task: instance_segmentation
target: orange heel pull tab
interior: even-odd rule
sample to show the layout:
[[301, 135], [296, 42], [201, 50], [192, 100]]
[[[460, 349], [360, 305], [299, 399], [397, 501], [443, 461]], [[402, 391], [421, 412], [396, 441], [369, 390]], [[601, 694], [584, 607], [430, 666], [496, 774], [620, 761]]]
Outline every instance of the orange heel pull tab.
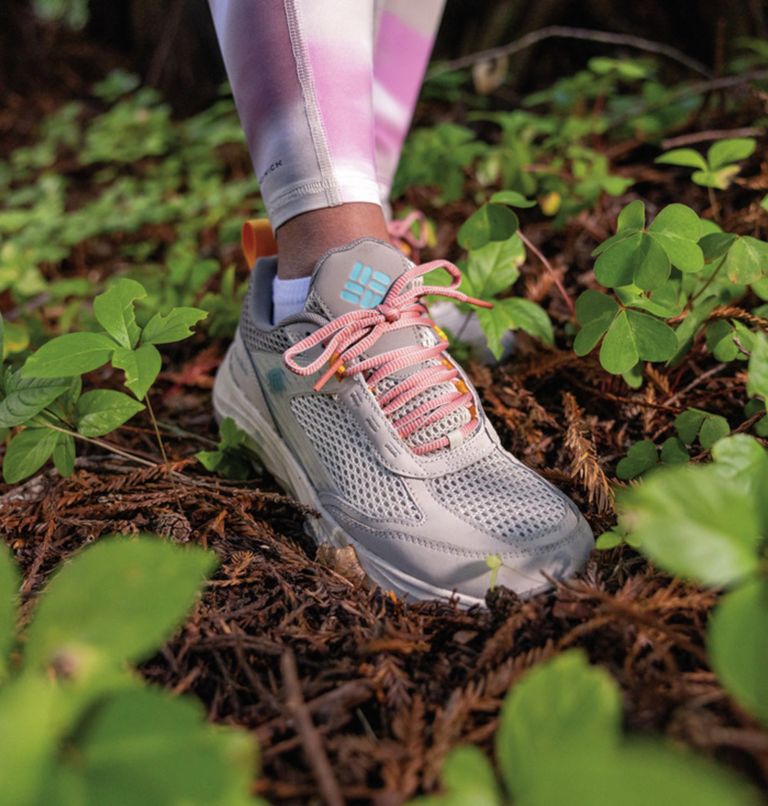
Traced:
[[241, 234], [241, 247], [248, 264], [249, 268], [253, 266], [257, 259], [261, 257], [275, 255], [277, 251], [277, 245], [268, 219], [252, 219], [244, 222]]

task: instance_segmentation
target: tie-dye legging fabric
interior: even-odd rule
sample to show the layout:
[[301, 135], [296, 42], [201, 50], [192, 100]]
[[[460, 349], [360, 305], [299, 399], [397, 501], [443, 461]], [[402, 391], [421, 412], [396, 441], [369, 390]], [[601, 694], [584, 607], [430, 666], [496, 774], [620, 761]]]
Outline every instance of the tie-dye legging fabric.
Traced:
[[444, 0], [209, 0], [229, 80], [273, 229], [302, 212], [353, 202], [365, 202], [386, 205], [391, 184], [442, 13]]

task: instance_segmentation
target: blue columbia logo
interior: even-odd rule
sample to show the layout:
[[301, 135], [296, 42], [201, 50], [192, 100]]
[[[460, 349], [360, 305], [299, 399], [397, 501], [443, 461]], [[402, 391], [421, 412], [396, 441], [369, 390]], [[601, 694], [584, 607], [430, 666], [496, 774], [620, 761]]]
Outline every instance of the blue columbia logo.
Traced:
[[362, 308], [373, 308], [381, 302], [389, 287], [391, 279], [386, 273], [376, 270], [358, 261], [353, 267], [349, 277], [340, 295], [341, 299], [357, 305]]

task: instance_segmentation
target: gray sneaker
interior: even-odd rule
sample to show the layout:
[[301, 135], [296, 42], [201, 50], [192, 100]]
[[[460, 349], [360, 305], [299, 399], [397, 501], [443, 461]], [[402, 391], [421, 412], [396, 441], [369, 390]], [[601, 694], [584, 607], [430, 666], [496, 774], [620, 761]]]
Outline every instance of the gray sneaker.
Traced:
[[[307, 520], [316, 542], [354, 547], [363, 568], [373, 581], [403, 597], [422, 599], [457, 597], [464, 606], [482, 603], [490, 582], [489, 556], [502, 560], [496, 581], [523, 596], [550, 588], [547, 577], [562, 578], [579, 571], [594, 544], [590, 528], [571, 501], [503, 448], [467, 376], [446, 352], [447, 341], [428, 315], [422, 296], [438, 294], [474, 303], [457, 290], [461, 275], [452, 264], [441, 261], [416, 266], [389, 244], [366, 238], [325, 254], [314, 271], [309, 297], [303, 312], [271, 326], [271, 289], [277, 260], [262, 258], [254, 267], [238, 332], [216, 377], [213, 400], [217, 418], [230, 417], [249, 435], [265, 466], [288, 492], [320, 515]], [[424, 274], [441, 267], [452, 276], [449, 287], [424, 286]]]

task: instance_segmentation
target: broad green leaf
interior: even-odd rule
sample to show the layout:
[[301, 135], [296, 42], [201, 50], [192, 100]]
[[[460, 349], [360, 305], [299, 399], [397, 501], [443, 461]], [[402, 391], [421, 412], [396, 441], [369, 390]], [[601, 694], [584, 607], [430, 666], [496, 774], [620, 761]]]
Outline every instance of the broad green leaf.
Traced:
[[16, 483], [25, 479], [37, 472], [51, 456], [57, 443], [59, 432], [46, 427], [40, 428], [27, 428], [16, 435], [7, 446], [3, 466], [3, 476], [5, 481], [10, 484]]
[[493, 309], [481, 309], [477, 311], [478, 320], [486, 336], [489, 348], [498, 359], [503, 352], [502, 337], [510, 330], [521, 329], [533, 336], [551, 344], [553, 339], [552, 325], [547, 314], [541, 307], [527, 299], [519, 298], [511, 298], [495, 301]]
[[602, 344], [599, 355], [601, 365], [609, 372], [615, 374], [621, 374], [630, 370], [637, 364], [640, 358], [636, 342], [633, 335], [626, 310], [621, 310], [616, 315], [609, 327]]
[[29, 667], [49, 664], [63, 650], [71, 653], [96, 651], [113, 664], [142, 660], [153, 652], [177, 629], [192, 606], [206, 576], [216, 564], [215, 555], [195, 547], [179, 547], [156, 538], [147, 537], [131, 538], [112, 537], [102, 540], [80, 553], [57, 572], [42, 595], [27, 633], [26, 662]]
[[756, 498], [738, 479], [725, 477], [713, 466], [687, 466], [660, 468], [636, 488], [623, 492], [623, 510], [631, 520], [634, 534], [646, 554], [658, 565], [669, 572], [709, 585], [726, 585], [733, 584], [755, 572], [759, 564], [758, 545], [765, 528]]
[[696, 242], [701, 238], [701, 221], [696, 213], [684, 204], [674, 203], [663, 208], [656, 216], [648, 231], [657, 234], [663, 233]]
[[127, 278], [121, 278], [102, 294], [96, 296], [93, 303], [94, 314], [97, 320], [108, 334], [113, 337], [120, 346], [130, 349], [136, 345], [141, 330], [136, 323], [134, 307], [135, 300], [146, 297], [146, 291], [140, 283]]
[[141, 333], [141, 339], [143, 343], [160, 344], [175, 342], [185, 339], [192, 334], [193, 326], [208, 316], [207, 312], [201, 309], [189, 307], [178, 307], [172, 309], [166, 316], [156, 313], [149, 321]]
[[735, 332], [733, 327], [728, 321], [722, 320], [715, 320], [707, 325], [706, 334], [706, 341], [708, 349], [717, 360], [723, 362], [729, 362], [735, 360], [740, 353], [740, 350], [734, 339]]
[[656, 158], [655, 162], [661, 164], [667, 164], [685, 167], [691, 167], [706, 170], [708, 166], [704, 157], [695, 150], [687, 148], [680, 148], [671, 150]]
[[53, 760], [58, 740], [56, 718], [61, 709], [60, 690], [41, 675], [25, 675], [16, 678], [0, 688], [0, 779], [2, 783], [2, 801], [10, 806], [42, 806], [39, 796], [48, 769]]
[[628, 318], [639, 356], [641, 360], [658, 362], [668, 360], [674, 353], [677, 347], [677, 341], [674, 330], [658, 318], [647, 314], [632, 310], [627, 310], [626, 314]]
[[548, 757], [538, 763], [538, 775], [531, 789], [515, 799], [515, 806], [644, 806], [753, 806], [761, 803], [760, 796], [742, 777], [706, 759], [678, 749], [674, 745], [648, 740], [627, 741], [619, 750], [593, 752], [588, 745], [577, 747], [572, 752]]
[[676, 416], [674, 423], [675, 428], [679, 436], [684, 443], [691, 444], [695, 441], [703, 422], [708, 413], [696, 408], [690, 408]]
[[511, 287], [519, 277], [518, 264], [525, 254], [521, 239], [516, 235], [506, 240], [491, 242], [482, 247], [469, 251], [465, 276], [470, 282], [473, 295], [481, 299], [488, 300]]
[[106, 363], [118, 345], [104, 333], [86, 333], [67, 334], [56, 337], [42, 346], [27, 359], [21, 371], [24, 378], [58, 378], [76, 376], [93, 370]]
[[554, 340], [552, 325], [548, 315], [542, 307], [528, 299], [515, 297], [497, 301], [494, 305], [501, 308], [508, 317], [512, 329], [520, 329], [551, 346]]
[[75, 455], [76, 451], [74, 438], [70, 435], [59, 432], [57, 441], [52, 454], [53, 463], [60, 475], [67, 478], [74, 471]]
[[633, 282], [635, 270], [637, 265], [637, 253], [647, 236], [641, 232], [637, 232], [617, 242], [598, 256], [594, 269], [597, 280], [603, 285], [610, 288], [628, 285]]
[[619, 312], [611, 323], [600, 350], [600, 360], [603, 367], [612, 374], [620, 374], [630, 371], [640, 360], [653, 361], [666, 361], [673, 355], [677, 347], [677, 341], [673, 330], [665, 323], [655, 317], [633, 310], [626, 309]]
[[755, 335], [748, 367], [748, 373], [747, 394], [753, 397], [760, 396], [768, 403], [768, 337], [761, 333]]
[[683, 205], [673, 204], [663, 209], [656, 218], [650, 228], [649, 234], [653, 239], [664, 251], [670, 262], [681, 271], [688, 272], [698, 272], [704, 268], [704, 256], [702, 250], [697, 242], [700, 237], [700, 221], [694, 212]]
[[87, 392], [80, 397], [76, 406], [76, 427], [78, 432], [84, 436], [93, 437], [103, 436], [116, 429], [145, 407], [138, 401], [120, 392], [112, 390], [95, 390]]
[[744, 434], [735, 434], [717, 442], [712, 449], [712, 456], [718, 472], [725, 476], [737, 477], [747, 486], [751, 480], [757, 480], [768, 467], [768, 453], [754, 438]]
[[619, 461], [616, 470], [616, 474], [619, 479], [626, 480], [636, 478], [657, 465], [659, 460], [659, 456], [657, 448], [651, 440], [643, 440], [632, 445], [629, 450], [626, 457]]
[[716, 170], [732, 163], [746, 159], [754, 153], [756, 146], [756, 140], [752, 138], [729, 138], [715, 143], [710, 147], [707, 153], [707, 160], [710, 169]]
[[618, 743], [621, 720], [621, 702], [618, 688], [606, 670], [590, 666], [582, 651], [571, 650], [535, 667], [513, 686], [503, 703], [495, 744], [497, 762], [508, 790], [523, 802], [526, 792], [557, 758], [586, 746], [595, 754], [611, 750]]
[[678, 464], [688, 462], [690, 457], [681, 440], [675, 437], [670, 437], [661, 445], [660, 456], [661, 462], [665, 464]]
[[9, 375], [4, 399], [0, 403], [0, 428], [7, 428], [23, 424], [39, 413], [57, 398], [68, 390], [71, 382], [69, 378], [22, 378], [20, 372], [14, 372]]
[[530, 208], [536, 206], [536, 201], [528, 199], [522, 194], [516, 191], [506, 190], [496, 192], [492, 195], [490, 201], [493, 203], [504, 204], [515, 207], [522, 208]]
[[253, 740], [244, 732], [207, 724], [201, 704], [190, 698], [174, 698], [156, 688], [137, 688], [116, 694], [93, 715], [82, 743], [79, 764], [89, 797], [88, 803], [116, 806], [142, 806], [146, 804], [180, 804], [222, 806], [250, 803], [249, 790], [257, 767], [257, 749]]
[[701, 446], [705, 449], [709, 449], [717, 442], [730, 434], [730, 427], [728, 421], [720, 415], [708, 415], [704, 420], [699, 433], [699, 439]]
[[646, 291], [655, 289], [663, 285], [669, 277], [671, 269], [669, 256], [663, 244], [659, 245], [656, 239], [643, 232], [640, 243], [633, 260], [634, 266], [633, 281], [636, 286]]
[[503, 806], [506, 802], [502, 797], [493, 767], [482, 751], [474, 746], [458, 746], [449, 752], [444, 759], [441, 772], [442, 793], [418, 798], [409, 802], [408, 806], [465, 806], [470, 803], [474, 806]]
[[722, 599], [711, 618], [708, 633], [709, 650], [713, 669], [724, 686], [744, 708], [768, 725], [768, 620], [768, 583], [761, 579], [756, 579], [730, 592]]
[[492, 241], [502, 241], [506, 240], [516, 233], [519, 227], [519, 222], [515, 213], [504, 205], [489, 203], [483, 205], [465, 221], [459, 230], [457, 237], [460, 246], [467, 250], [479, 248]]
[[[17, 612], [17, 602], [20, 579], [19, 572], [11, 551], [3, 541], [0, 545], [0, 682], [5, 679], [8, 669], [9, 653], [15, 641]], [[0, 713], [0, 721], [3, 717]]]
[[143, 400], [160, 372], [162, 361], [160, 354], [154, 345], [146, 343], [139, 346], [136, 350], [116, 349], [112, 358], [112, 363], [115, 367], [123, 370], [125, 374], [125, 385], [139, 400]]
[[599, 320], [606, 323], [606, 328], [615, 314], [619, 310], [619, 306], [613, 298], [603, 293], [588, 288], [579, 296], [575, 305], [576, 320], [582, 325]]
[[733, 283], [748, 284], [761, 280], [768, 272], [768, 244], [750, 236], [738, 236], [727, 252], [723, 268], [727, 276]]
[[617, 231], [620, 232], [627, 230], [642, 230], [645, 226], [645, 205], [643, 201], [639, 200], [635, 200], [623, 208], [619, 214], [617, 221]]
[[731, 233], [715, 232], [704, 235], [700, 240], [699, 243], [706, 261], [710, 262], [725, 255], [738, 236]]
[[739, 173], [740, 169], [739, 165], [730, 165], [721, 168], [715, 171], [710, 170], [704, 171], [696, 171], [692, 174], [692, 178], [695, 183], [707, 187], [711, 187], [722, 190], [727, 189], [731, 183], [732, 179]]

